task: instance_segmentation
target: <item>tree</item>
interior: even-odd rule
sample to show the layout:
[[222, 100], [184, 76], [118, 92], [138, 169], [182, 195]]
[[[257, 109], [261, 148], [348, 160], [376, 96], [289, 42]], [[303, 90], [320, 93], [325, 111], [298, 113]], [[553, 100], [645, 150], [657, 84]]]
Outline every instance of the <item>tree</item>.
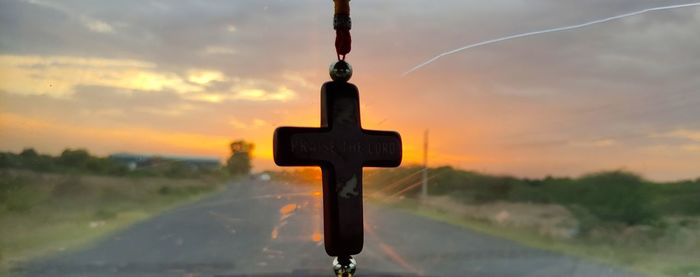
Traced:
[[231, 153], [230, 157], [227, 161], [227, 168], [230, 173], [234, 175], [245, 175], [249, 174], [252, 167], [251, 162], [251, 153], [254, 148], [254, 144], [247, 142], [243, 140], [233, 141], [230, 145]]
[[22, 150], [22, 151], [19, 155], [24, 159], [35, 159], [39, 156], [35, 149], [33, 148], [26, 148]]
[[0, 168], [5, 168], [18, 167], [22, 165], [21, 161], [21, 157], [13, 153], [9, 152], [0, 152]]
[[73, 168], [84, 168], [87, 163], [91, 157], [88, 151], [84, 149], [65, 149], [59, 158], [59, 161], [62, 165]]
[[17, 161], [16, 166], [20, 166], [24, 168], [41, 171], [48, 171], [54, 168], [55, 163], [55, 159], [48, 155], [43, 154], [39, 154], [34, 148], [25, 148], [19, 153]]

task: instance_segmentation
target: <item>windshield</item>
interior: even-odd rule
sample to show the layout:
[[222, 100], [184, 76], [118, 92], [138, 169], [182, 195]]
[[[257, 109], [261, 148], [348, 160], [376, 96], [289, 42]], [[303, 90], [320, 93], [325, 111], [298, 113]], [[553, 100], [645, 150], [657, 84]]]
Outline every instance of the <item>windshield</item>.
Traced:
[[[350, 20], [340, 1], [100, 1], [0, 0], [0, 276], [332, 276], [333, 255], [354, 257], [358, 276], [692, 276], [700, 274], [700, 103], [700, 3], [685, 1], [351, 1]], [[345, 60], [350, 65], [329, 70], [349, 45]], [[353, 37], [342, 38], [346, 26]]]

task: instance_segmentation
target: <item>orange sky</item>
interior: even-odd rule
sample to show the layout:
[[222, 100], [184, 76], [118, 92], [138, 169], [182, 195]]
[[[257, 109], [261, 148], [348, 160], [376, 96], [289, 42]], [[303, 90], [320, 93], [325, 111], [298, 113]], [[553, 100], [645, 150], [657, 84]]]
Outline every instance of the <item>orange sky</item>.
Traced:
[[[363, 127], [399, 131], [404, 139], [404, 165], [422, 161], [422, 131], [430, 129], [430, 163], [493, 173], [535, 177], [550, 175], [578, 175], [598, 170], [627, 169], [657, 180], [700, 177], [700, 112], [697, 108], [700, 67], [699, 47], [700, 8], [641, 16], [579, 31], [507, 42], [450, 56], [403, 78], [399, 74], [439, 52], [498, 36], [569, 24], [647, 7], [632, 0], [606, 7], [607, 2], [574, 4], [574, 8], [550, 2], [539, 2], [527, 7], [516, 1], [494, 3], [447, 1], [439, 6], [411, 0], [398, 7], [390, 1], [353, 2], [353, 51], [348, 58], [356, 71], [352, 80], [360, 89]], [[57, 3], [36, 1], [3, 4], [0, 26], [0, 149], [13, 151], [32, 146], [43, 152], [56, 153], [67, 147], [83, 147], [102, 155], [121, 151], [226, 158], [229, 140], [244, 139], [255, 142], [255, 170], [275, 168], [271, 160], [272, 131], [278, 126], [319, 126], [319, 88], [328, 79], [327, 67], [334, 57], [330, 24], [331, 2], [239, 1], [175, 5], [157, 2], [127, 2]]]

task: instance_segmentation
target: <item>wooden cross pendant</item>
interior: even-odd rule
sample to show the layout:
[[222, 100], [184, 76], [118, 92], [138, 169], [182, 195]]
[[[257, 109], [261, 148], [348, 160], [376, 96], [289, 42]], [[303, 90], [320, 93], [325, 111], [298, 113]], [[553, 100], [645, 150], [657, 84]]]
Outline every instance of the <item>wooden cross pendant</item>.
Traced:
[[363, 245], [362, 167], [396, 167], [400, 165], [402, 157], [402, 141], [398, 132], [367, 130], [361, 128], [358, 90], [356, 86], [345, 82], [326, 82], [321, 89], [321, 128], [291, 127], [278, 127], [274, 133], [273, 152], [275, 163], [280, 166], [321, 166], [323, 178], [324, 239], [326, 253], [331, 256], [348, 256], [360, 253]]

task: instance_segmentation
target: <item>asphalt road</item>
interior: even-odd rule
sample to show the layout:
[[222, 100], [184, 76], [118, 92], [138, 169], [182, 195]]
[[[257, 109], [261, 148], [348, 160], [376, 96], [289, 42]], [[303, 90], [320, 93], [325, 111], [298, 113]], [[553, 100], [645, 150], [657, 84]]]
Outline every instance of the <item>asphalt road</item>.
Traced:
[[[332, 259], [325, 254], [322, 243], [322, 228], [320, 187], [296, 187], [269, 182], [250, 182], [231, 184], [224, 192], [193, 204], [175, 209], [144, 222], [139, 223], [104, 240], [87, 249], [41, 260], [22, 266], [17, 273], [24, 276], [317, 276], [332, 276], [330, 269]], [[529, 248], [510, 241], [472, 232], [462, 228], [420, 217], [402, 211], [367, 204], [365, 210], [365, 244], [363, 252], [356, 257], [358, 264], [357, 276], [631, 276], [631, 274], [615, 268], [545, 251]]]

